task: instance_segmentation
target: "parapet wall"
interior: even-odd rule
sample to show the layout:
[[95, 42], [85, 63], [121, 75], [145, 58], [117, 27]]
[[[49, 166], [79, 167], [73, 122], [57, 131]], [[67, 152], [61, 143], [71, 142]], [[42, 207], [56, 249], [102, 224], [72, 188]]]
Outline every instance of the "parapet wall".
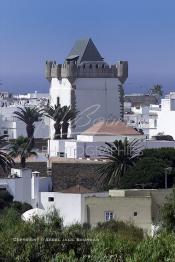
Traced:
[[117, 64], [109, 66], [108, 64], [100, 62], [90, 62], [82, 63], [78, 65], [75, 61], [67, 61], [63, 64], [56, 64], [56, 62], [50, 61], [46, 61], [45, 73], [45, 77], [49, 80], [53, 78], [59, 78], [57, 79], [66, 78], [74, 79], [77, 78], [118, 78], [121, 83], [124, 83], [128, 76], [128, 62], [126, 61], [119, 61]]

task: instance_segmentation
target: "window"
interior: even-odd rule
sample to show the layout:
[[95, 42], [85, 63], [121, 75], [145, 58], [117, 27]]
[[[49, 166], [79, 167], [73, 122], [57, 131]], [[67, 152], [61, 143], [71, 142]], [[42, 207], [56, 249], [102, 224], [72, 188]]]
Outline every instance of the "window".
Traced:
[[57, 156], [60, 157], [64, 157], [64, 152], [57, 152]]
[[137, 212], [134, 212], [134, 216], [137, 216]]
[[109, 211], [105, 211], [105, 221], [109, 221], [113, 219], [113, 212]]
[[54, 202], [54, 197], [48, 197], [48, 202]]
[[4, 135], [8, 135], [8, 130], [4, 130]]

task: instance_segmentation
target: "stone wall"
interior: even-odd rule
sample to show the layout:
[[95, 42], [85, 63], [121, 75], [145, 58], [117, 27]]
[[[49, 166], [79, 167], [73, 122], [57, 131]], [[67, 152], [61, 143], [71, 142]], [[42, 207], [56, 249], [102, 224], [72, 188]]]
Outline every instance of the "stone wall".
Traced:
[[56, 163], [52, 163], [52, 169], [53, 189], [55, 191], [60, 191], [68, 188], [77, 184], [83, 185], [85, 187], [96, 191], [98, 190], [97, 181], [97, 170], [100, 165], [100, 163], [71, 163], [65, 163], [60, 162]]
[[[47, 163], [45, 162], [27, 162], [26, 164], [26, 168], [27, 167], [32, 169], [32, 171], [36, 171], [40, 172], [40, 176], [47, 176]], [[15, 165], [16, 168], [20, 167], [20, 165], [21, 164], [17, 163]]]

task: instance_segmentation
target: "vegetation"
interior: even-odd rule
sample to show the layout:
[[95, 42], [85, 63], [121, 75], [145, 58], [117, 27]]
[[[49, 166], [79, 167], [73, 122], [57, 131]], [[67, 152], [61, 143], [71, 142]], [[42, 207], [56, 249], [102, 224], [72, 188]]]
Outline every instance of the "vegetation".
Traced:
[[120, 179], [125, 176], [127, 171], [129, 167], [133, 167], [137, 160], [140, 158], [141, 154], [141, 146], [139, 140], [134, 140], [130, 143], [126, 138], [123, 143], [121, 140], [117, 141], [117, 140], [112, 143], [106, 143], [105, 142], [106, 146], [100, 148], [101, 156], [101, 158], [106, 160], [106, 162], [99, 167], [98, 172], [98, 180], [100, 184], [105, 185], [112, 187], [118, 187], [120, 182]]
[[45, 115], [50, 118], [55, 122], [54, 124], [55, 132], [54, 139], [67, 139], [68, 129], [70, 122], [70, 121], [74, 120], [76, 116], [76, 112], [69, 107], [71, 106], [65, 106], [61, 107], [60, 105], [50, 106], [48, 105], [45, 109]]
[[63, 221], [55, 211], [49, 214], [47, 221], [36, 217], [32, 223], [27, 223], [21, 220], [21, 212], [31, 207], [30, 205], [17, 202], [12, 202], [12, 197], [4, 191], [0, 196], [7, 202], [7, 206], [1, 210], [0, 217], [0, 260], [5, 261], [13, 261], [57, 262], [107, 262], [159, 262], [175, 261], [174, 245], [175, 241], [175, 234], [174, 230], [175, 226], [174, 212], [175, 202], [175, 192], [168, 198], [166, 203], [162, 208], [162, 227], [154, 237], [143, 236], [143, 231], [135, 227], [131, 224], [127, 224], [123, 222], [113, 220], [99, 224], [93, 229], [86, 225], [82, 226], [77, 224], [66, 227], [63, 226]]
[[40, 108], [40, 110], [36, 107], [24, 107], [24, 109], [20, 107], [18, 107], [18, 111], [15, 111], [14, 114], [15, 117], [20, 120], [26, 124], [26, 129], [27, 135], [30, 141], [31, 146], [35, 145], [34, 144], [34, 136], [35, 126], [35, 122], [40, 122], [43, 115], [43, 112]]
[[49, 104], [45, 109], [45, 113], [47, 117], [51, 118], [55, 123], [54, 124], [55, 133], [54, 135], [54, 139], [61, 139], [61, 122], [63, 117], [62, 114], [61, 110], [60, 105], [50, 106]]
[[62, 125], [62, 137], [63, 139], [67, 139], [68, 130], [70, 121], [73, 121], [75, 118], [77, 114], [75, 111], [70, 108], [70, 105], [69, 107], [65, 106], [63, 106], [62, 109], [63, 116]]
[[157, 84], [155, 85], [151, 88], [150, 89], [150, 95], [153, 95], [157, 97], [158, 102], [160, 102], [160, 100], [162, 97], [164, 93], [163, 88], [161, 85]]
[[171, 193], [169, 197], [167, 197], [166, 201], [163, 207], [162, 208], [162, 213], [161, 211], [162, 217], [162, 224], [161, 226], [169, 232], [174, 232], [175, 234], [175, 188], [172, 193]]
[[[43, 261], [41, 262], [50, 261], [74, 261], [84, 262], [87, 261], [109, 261], [104, 259], [104, 257], [108, 258], [113, 255], [117, 257], [117, 260], [108, 260], [111, 261], [126, 261], [121, 259], [127, 258], [127, 256], [132, 254], [136, 246], [140, 241], [140, 236], [134, 240], [124, 238], [124, 233], [120, 236], [116, 230], [111, 231], [103, 230], [85, 229], [80, 225], [76, 224], [68, 227], [63, 227], [62, 221], [56, 213], [50, 215], [49, 223], [36, 217], [33, 223], [27, 223], [22, 221], [20, 217], [20, 213], [12, 207], [5, 210], [2, 216], [0, 216], [0, 239], [1, 243], [0, 248], [0, 258], [6, 261]], [[129, 236], [129, 231], [130, 227], [128, 226], [128, 231], [127, 235]], [[133, 233], [133, 228], [131, 232]]]
[[8, 154], [12, 157], [18, 157], [19, 155], [20, 159], [21, 167], [24, 168], [26, 167], [26, 159], [32, 155], [37, 155], [35, 151], [33, 151], [32, 146], [29, 139], [21, 136], [16, 139], [16, 140], [11, 142], [10, 149], [10, 154]]
[[[0, 166], [3, 170], [5, 173], [9, 171], [10, 169], [14, 164], [14, 162], [12, 158], [6, 153], [1, 150], [0, 153]], [[0, 146], [4, 146], [2, 145], [6, 142], [5, 138], [7, 137], [6, 135], [2, 135], [1, 137], [0, 135]]]
[[1, 190], [0, 193], [0, 213], [2, 213], [6, 208], [10, 208], [11, 207], [15, 210], [21, 214], [28, 210], [32, 208], [31, 205], [30, 205], [26, 203], [22, 203], [17, 201], [13, 201], [13, 196], [9, 194], [6, 190]]
[[168, 175], [168, 187], [172, 187], [174, 183], [175, 173], [174, 166], [175, 168], [175, 149], [173, 148], [162, 148], [160, 149], [149, 149], [143, 150], [143, 154], [141, 158], [132, 168], [128, 169], [127, 174], [123, 177], [121, 179], [120, 184], [120, 188], [164, 188], [165, 186], [165, 168], [169, 167], [173, 167], [171, 174]]

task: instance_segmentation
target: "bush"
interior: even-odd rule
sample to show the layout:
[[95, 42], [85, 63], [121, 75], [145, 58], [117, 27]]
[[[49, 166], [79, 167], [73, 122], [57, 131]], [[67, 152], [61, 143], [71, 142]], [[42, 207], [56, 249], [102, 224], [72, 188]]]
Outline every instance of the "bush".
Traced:
[[166, 198], [166, 202], [165, 203], [162, 207], [161, 209], [161, 213], [162, 227], [166, 230], [170, 232], [175, 232], [175, 188], [168, 198]]
[[22, 203], [17, 201], [13, 201], [15, 202], [12, 202], [11, 207], [21, 214], [22, 214], [28, 210], [33, 208], [32, 207], [31, 205], [27, 203]]
[[136, 246], [136, 243], [132, 241], [128, 240], [123, 240], [116, 234], [112, 232], [108, 231], [105, 232], [99, 232], [95, 235], [96, 239], [97, 240], [93, 242], [90, 258], [91, 259], [87, 261], [94, 262], [94, 261], [103, 262], [124, 262], [128, 256], [131, 256]]
[[97, 227], [94, 229], [97, 231], [109, 231], [113, 233], [117, 233], [121, 240], [122, 239], [129, 239], [135, 241], [139, 241], [143, 239], [143, 230], [134, 226], [133, 224], [127, 224], [121, 221], [119, 221], [111, 220], [111, 221], [100, 223], [98, 223]]
[[131, 258], [127, 258], [127, 262], [141, 262], [145, 261], [154, 262], [162, 262], [175, 261], [175, 251], [174, 253], [175, 247], [175, 235], [173, 234], [162, 234], [152, 238], [148, 239], [140, 243], [136, 248]]

